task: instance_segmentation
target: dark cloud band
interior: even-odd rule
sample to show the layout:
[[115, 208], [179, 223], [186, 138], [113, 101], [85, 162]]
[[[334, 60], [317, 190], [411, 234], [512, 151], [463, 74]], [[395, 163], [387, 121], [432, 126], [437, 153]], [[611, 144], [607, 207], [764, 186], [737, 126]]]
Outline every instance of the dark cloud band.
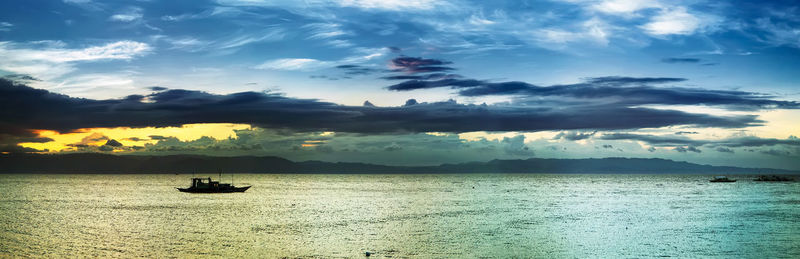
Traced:
[[6, 80], [0, 80], [0, 132], [6, 133], [23, 131], [27, 129], [50, 129], [64, 132], [82, 128], [127, 126], [132, 127], [161, 126], [174, 126], [192, 123], [245, 123], [268, 128], [284, 128], [299, 131], [329, 131], [367, 133], [396, 132], [459, 132], [482, 131], [528, 131], [594, 129], [601, 130], [690, 125], [701, 127], [714, 127], [735, 128], [757, 125], [762, 122], [753, 115], [735, 116], [719, 116], [658, 109], [607, 106], [591, 107], [580, 106], [568, 107], [539, 107], [507, 105], [482, 105], [460, 104], [454, 101], [431, 103], [413, 103], [398, 107], [348, 106], [315, 100], [290, 98], [277, 94], [258, 92], [245, 92], [222, 95], [186, 90], [172, 90], [156, 92], [146, 96], [135, 95], [120, 99], [98, 100], [75, 98], [29, 87]]
[[517, 81], [501, 82], [494, 83], [483, 80], [467, 79], [409, 80], [389, 86], [388, 90], [403, 91], [421, 89], [445, 87], [459, 89], [458, 94], [471, 97], [497, 95], [510, 95], [535, 98], [543, 97], [556, 98], [572, 98], [591, 103], [612, 103], [618, 106], [658, 105], [705, 105], [720, 106], [733, 110], [775, 109], [800, 109], [800, 102], [775, 100], [775, 96], [751, 92], [726, 90], [711, 90], [696, 88], [672, 87], [654, 87], [649, 84], [680, 82], [686, 80], [678, 78], [642, 78], [620, 77], [602, 77], [588, 79], [583, 83], [563, 85], [539, 86]]

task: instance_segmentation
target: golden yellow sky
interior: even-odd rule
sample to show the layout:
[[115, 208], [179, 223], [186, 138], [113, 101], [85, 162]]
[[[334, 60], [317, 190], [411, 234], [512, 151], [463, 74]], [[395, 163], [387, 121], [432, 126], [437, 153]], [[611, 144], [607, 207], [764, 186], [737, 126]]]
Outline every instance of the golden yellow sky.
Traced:
[[[196, 140], [201, 137], [206, 136], [218, 139], [222, 139], [235, 136], [234, 130], [247, 129], [252, 126], [245, 124], [215, 123], [206, 123], [204, 124], [187, 124], [180, 127], [157, 127], [131, 128], [127, 127], [107, 128], [93, 128], [81, 129], [75, 132], [60, 134], [56, 131], [44, 130], [36, 131], [40, 136], [52, 138], [54, 141], [43, 143], [21, 143], [20, 145], [24, 147], [33, 148], [41, 150], [47, 149], [53, 152], [75, 150], [67, 144], [80, 143], [99, 146], [105, 144], [106, 140], [96, 141], [90, 140], [104, 136], [118, 141], [126, 146], [141, 146], [148, 143], [156, 143], [157, 141], [150, 138], [150, 136], [155, 135], [167, 137], [175, 137], [182, 141]], [[134, 141], [130, 138], [138, 138], [142, 140]]]
[[[42, 150], [46, 149], [50, 152], [71, 151], [77, 150], [69, 144], [86, 144], [92, 146], [100, 146], [106, 143], [107, 139], [114, 139], [126, 146], [142, 146], [146, 144], [153, 144], [158, 141], [150, 138], [154, 135], [168, 137], [174, 137], [182, 141], [189, 141], [198, 139], [204, 136], [211, 137], [215, 139], [225, 139], [231, 137], [236, 137], [235, 130], [253, 128], [247, 124], [215, 123], [205, 123], [203, 124], [187, 124], [180, 127], [155, 127], [133, 128], [128, 127], [106, 128], [91, 128], [81, 129], [71, 133], [60, 133], [49, 130], [36, 130], [40, 137], [52, 137], [53, 141], [45, 143], [19, 143], [24, 147]], [[783, 139], [792, 135], [796, 136], [800, 135], [800, 111], [794, 110], [775, 110], [761, 112], [760, 119], [766, 121], [764, 126], [746, 128], [746, 133], [764, 138], [774, 138]], [[511, 132], [470, 132], [458, 134], [461, 139], [473, 141], [483, 138], [490, 140], [502, 139], [522, 134], [526, 136], [526, 142], [538, 139], [550, 139], [559, 132], [553, 131], [527, 133]], [[662, 132], [668, 135], [677, 130], [688, 131], [696, 131], [701, 133], [691, 137], [706, 139], [724, 139], [740, 132], [744, 129], [701, 128], [682, 127], [678, 128], [670, 128], [650, 129], [654, 133]], [[302, 145], [309, 148], [321, 144], [314, 141], [308, 141]], [[444, 133], [428, 133], [435, 135]], [[138, 137], [138, 141], [132, 140]]]

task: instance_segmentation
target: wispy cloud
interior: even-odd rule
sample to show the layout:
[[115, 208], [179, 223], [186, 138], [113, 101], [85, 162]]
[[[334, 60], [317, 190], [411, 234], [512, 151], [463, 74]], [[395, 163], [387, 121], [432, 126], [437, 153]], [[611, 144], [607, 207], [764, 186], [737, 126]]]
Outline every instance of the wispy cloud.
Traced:
[[[390, 51], [386, 48], [355, 48], [353, 50], [354, 54], [337, 60], [326, 61], [309, 58], [284, 58], [268, 60], [261, 64], [252, 67], [256, 69], [275, 70], [290, 70], [307, 71], [328, 68], [333, 68], [337, 66], [349, 66], [353, 64], [360, 64], [383, 56]], [[326, 75], [324, 78], [328, 78]]]
[[352, 33], [343, 30], [341, 24], [329, 23], [313, 23], [302, 26], [302, 28], [309, 30], [310, 35], [307, 39], [326, 39], [341, 36], [347, 35], [351, 35]]
[[283, 58], [279, 59], [269, 60], [261, 64], [253, 67], [256, 69], [273, 70], [309, 70], [332, 66], [331, 65], [331, 62], [316, 60], [317, 59], [301, 58]]
[[102, 45], [76, 49], [65, 48], [63, 42], [29, 43], [0, 42], [0, 59], [4, 60], [0, 65], [0, 69], [21, 74], [27, 74], [45, 80], [49, 80], [61, 76], [74, 70], [74, 63], [79, 62], [91, 62], [107, 60], [128, 60], [145, 55], [150, 52], [152, 48], [148, 44], [134, 41], [119, 41]]
[[121, 71], [110, 73], [90, 73], [74, 75], [58, 80], [53, 80], [54, 85], [47, 87], [58, 92], [75, 96], [80, 96], [86, 98], [101, 98], [106, 92], [113, 92], [123, 94], [130, 94], [138, 92], [139, 88], [135, 84], [135, 79], [136, 73], [132, 71]]
[[714, 18], [709, 16], [704, 17], [690, 13], [685, 7], [674, 7], [676, 8], [663, 9], [646, 24], [642, 25], [641, 27], [646, 33], [657, 36], [674, 35], [689, 35], [694, 33], [699, 30], [714, 26], [716, 22]]
[[124, 22], [132, 22], [140, 20], [143, 16], [142, 11], [142, 9], [137, 7], [133, 7], [123, 12], [114, 14], [109, 17], [110, 22], [111, 21]]
[[12, 23], [6, 22], [0, 22], [0, 31], [6, 32], [11, 30], [14, 25]]
[[100, 11], [104, 9], [102, 4], [96, 2], [92, 0], [63, 0], [64, 3], [73, 5], [78, 6], [87, 10], [94, 11]]
[[309, 35], [306, 39], [317, 40], [323, 40], [327, 45], [340, 48], [345, 48], [354, 46], [354, 44], [348, 40], [344, 39], [340, 39], [340, 37], [345, 36], [352, 36], [355, 34], [353, 32], [347, 31], [342, 28], [342, 25], [334, 23], [313, 23], [302, 26], [304, 27], [301, 28], [309, 30], [310, 37]]
[[609, 14], [624, 15], [632, 15], [638, 11], [650, 8], [659, 8], [663, 6], [663, 4], [656, 0], [603, 0], [594, 3], [590, 5], [592, 9], [605, 13]]
[[286, 7], [290, 6], [297, 7], [323, 6], [332, 7], [350, 7], [368, 10], [402, 11], [405, 10], [430, 10], [438, 7], [449, 6], [448, 1], [442, 0], [317, 0], [297, 1], [285, 0], [281, 1], [261, 0], [217, 0], [219, 4], [234, 6], [282, 6]]
[[211, 43], [207, 41], [202, 40], [192, 37], [182, 37], [174, 38], [170, 37], [166, 37], [163, 39], [172, 45], [171, 49], [177, 49], [190, 52], [195, 52], [199, 51], [206, 50]]
[[[721, 19], [705, 10], [694, 9], [682, 2], [676, 1], [642, 0], [601, 0], [597, 1], [591, 0], [564, 0], [564, 2], [576, 4], [582, 7], [588, 15], [596, 17], [597, 14], [609, 15], [623, 19], [617, 19], [613, 22], [627, 28], [638, 25], [642, 32], [653, 37], [660, 38], [671, 35], [690, 35], [705, 30], [716, 29]], [[628, 30], [625, 34], [632, 34], [633, 30]], [[629, 38], [635, 35], [625, 35], [624, 37]]]
[[593, 18], [570, 28], [547, 28], [539, 29], [534, 31], [534, 41], [537, 42], [540, 47], [551, 49], [560, 49], [566, 47], [568, 44], [584, 42], [589, 42], [604, 46], [609, 43], [609, 38], [611, 35], [611, 27], [604, 22], [597, 18]]
[[364, 9], [372, 9], [395, 10], [410, 10], [408, 9], [428, 10], [433, 9], [439, 6], [448, 5], [447, 1], [441, 0], [338, 0], [337, 3], [342, 6], [349, 7], [354, 7]]
[[[792, 26], [788, 21], [775, 21], [768, 17], [764, 17], [756, 19], [755, 27], [765, 32], [757, 39], [774, 46], [786, 45], [800, 48], [800, 29], [796, 26]], [[798, 21], [800, 24], [800, 18], [796, 18]]]
[[249, 33], [236, 36], [216, 42], [215, 41], [214, 47], [220, 49], [231, 49], [241, 47], [249, 44], [261, 42], [272, 42], [281, 40], [285, 37], [286, 33], [284, 29], [279, 28], [275, 27], [277, 28], [272, 28], [255, 33]]

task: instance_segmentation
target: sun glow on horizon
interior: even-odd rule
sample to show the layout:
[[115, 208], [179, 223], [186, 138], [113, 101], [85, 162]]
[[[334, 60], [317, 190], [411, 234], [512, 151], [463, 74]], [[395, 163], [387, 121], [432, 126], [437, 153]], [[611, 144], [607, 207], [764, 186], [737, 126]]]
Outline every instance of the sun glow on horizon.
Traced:
[[34, 132], [40, 137], [45, 137], [53, 139], [53, 141], [41, 143], [27, 142], [19, 143], [23, 147], [44, 150], [51, 153], [73, 151], [77, 151], [76, 145], [97, 146], [101, 146], [110, 140], [114, 140], [127, 147], [140, 146], [147, 144], [153, 144], [164, 138], [174, 137], [181, 141], [187, 141], [194, 140], [204, 137], [210, 137], [215, 139], [236, 138], [235, 130], [240, 130], [252, 128], [249, 124], [215, 123], [202, 123], [200, 124], [186, 124], [179, 127], [151, 127], [135, 128], [127, 127], [105, 128], [86, 128], [67, 133], [61, 133], [51, 130], [35, 130]]

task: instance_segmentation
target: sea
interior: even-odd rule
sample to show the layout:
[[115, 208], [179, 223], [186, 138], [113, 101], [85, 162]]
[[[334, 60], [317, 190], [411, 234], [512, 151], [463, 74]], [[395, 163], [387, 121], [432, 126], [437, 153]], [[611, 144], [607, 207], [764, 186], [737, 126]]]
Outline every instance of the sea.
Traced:
[[222, 174], [222, 181], [253, 187], [244, 193], [210, 194], [181, 193], [174, 188], [189, 186], [192, 175], [19, 174], [0, 176], [0, 257], [111, 257], [186, 258], [209, 257], [242, 258], [365, 258], [368, 251], [371, 258], [699, 258], [800, 258], [800, 182], [754, 182], [752, 176], [734, 176], [736, 183], [709, 183], [710, 175], [551, 174], [418, 174], [395, 175], [367, 174]]

